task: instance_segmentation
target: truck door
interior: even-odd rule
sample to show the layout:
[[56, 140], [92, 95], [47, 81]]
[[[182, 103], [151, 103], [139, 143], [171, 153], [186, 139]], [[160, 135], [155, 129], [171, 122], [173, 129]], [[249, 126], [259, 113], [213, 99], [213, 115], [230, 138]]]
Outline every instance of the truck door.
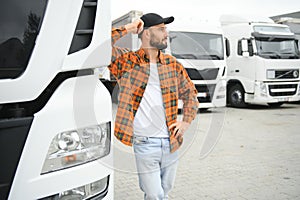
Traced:
[[237, 53], [239, 58], [237, 63], [235, 63], [235, 67], [231, 69], [231, 73], [232, 73], [240, 79], [243, 85], [246, 94], [247, 93], [253, 93], [254, 91], [254, 83], [256, 79], [256, 60], [254, 56], [254, 51], [253, 44], [251, 39], [240, 39], [242, 40], [238, 40], [237, 49]]

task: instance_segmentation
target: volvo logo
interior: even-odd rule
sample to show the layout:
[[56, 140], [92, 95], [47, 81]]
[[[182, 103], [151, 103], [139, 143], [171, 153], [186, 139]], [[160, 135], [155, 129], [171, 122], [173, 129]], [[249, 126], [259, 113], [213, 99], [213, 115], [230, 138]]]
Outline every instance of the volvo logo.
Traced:
[[298, 70], [294, 70], [293, 72], [293, 76], [294, 78], [298, 78], [299, 74]]

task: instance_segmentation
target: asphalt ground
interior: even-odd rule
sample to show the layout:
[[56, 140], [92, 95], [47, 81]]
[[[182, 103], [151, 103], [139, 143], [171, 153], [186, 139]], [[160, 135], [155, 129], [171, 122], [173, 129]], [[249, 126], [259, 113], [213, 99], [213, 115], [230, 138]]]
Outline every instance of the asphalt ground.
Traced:
[[[281, 108], [272, 109], [267, 106], [251, 106], [245, 109], [227, 108], [212, 109], [204, 113], [199, 113], [184, 136], [184, 144], [180, 149], [180, 159], [174, 188], [169, 195], [171, 200], [226, 199], [236, 200], [241, 199], [259, 199], [264, 200], [300, 199], [300, 104], [284, 104]], [[143, 199], [143, 194], [139, 189], [132, 147], [123, 146], [119, 141], [114, 141], [114, 165], [115, 171], [114, 192], [116, 200], [138, 200]]]

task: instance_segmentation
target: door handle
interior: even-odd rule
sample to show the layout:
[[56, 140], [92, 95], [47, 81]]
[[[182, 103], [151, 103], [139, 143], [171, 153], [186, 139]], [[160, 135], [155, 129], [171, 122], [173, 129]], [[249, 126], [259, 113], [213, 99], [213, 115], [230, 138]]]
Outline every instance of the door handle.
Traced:
[[235, 72], [238, 73], [239, 71], [239, 69], [236, 69]]

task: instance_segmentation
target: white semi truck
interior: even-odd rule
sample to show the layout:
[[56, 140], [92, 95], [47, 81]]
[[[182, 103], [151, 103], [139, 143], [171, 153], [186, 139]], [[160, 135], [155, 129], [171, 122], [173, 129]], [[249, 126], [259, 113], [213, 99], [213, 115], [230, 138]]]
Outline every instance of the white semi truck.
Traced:
[[234, 107], [244, 107], [248, 104], [267, 104], [272, 107], [278, 107], [287, 102], [299, 101], [300, 97], [300, 79], [299, 75], [300, 65], [300, 57], [296, 39], [294, 34], [290, 30], [288, 26], [276, 24], [269, 18], [256, 17], [252, 16], [250, 17], [231, 15], [223, 15], [220, 19], [225, 37], [229, 40], [230, 54], [227, 59], [227, 65], [228, 69], [227, 78], [227, 98], [228, 104]]
[[[225, 42], [220, 24], [203, 22], [192, 22], [189, 20], [185, 21], [184, 19], [176, 19], [173, 23], [168, 25], [169, 35], [169, 44], [165, 52], [174, 56], [182, 63], [198, 91], [199, 109], [206, 109], [214, 107], [222, 107], [226, 105], [226, 72], [225, 49]], [[116, 44], [117, 46], [129, 48], [136, 51], [140, 46], [140, 41], [136, 34], [130, 34], [119, 40]], [[143, 13], [140, 11], [132, 11], [114, 20], [112, 24], [113, 27], [117, 27], [131, 22], [141, 17]], [[182, 103], [180, 100], [179, 105], [179, 109], [182, 108]]]
[[8, 0], [1, 1], [0, 10], [0, 154], [1, 161], [0, 168], [0, 199], [14, 200], [19, 199], [42, 199], [46, 200], [57, 199], [113, 199], [113, 178], [111, 136], [113, 124], [112, 120], [111, 97], [108, 91], [98, 78], [95, 69], [108, 66], [111, 58], [111, 23], [110, 0]]
[[[226, 104], [226, 68], [225, 41], [220, 24], [218, 22], [202, 20], [188, 19], [178, 19], [168, 26], [169, 32], [169, 44], [166, 52], [176, 57], [178, 61], [182, 63], [195, 86], [198, 92], [197, 97], [200, 103], [199, 108], [204, 110], [215, 107], [224, 107]], [[179, 103], [179, 108], [183, 107], [181, 100]]]

